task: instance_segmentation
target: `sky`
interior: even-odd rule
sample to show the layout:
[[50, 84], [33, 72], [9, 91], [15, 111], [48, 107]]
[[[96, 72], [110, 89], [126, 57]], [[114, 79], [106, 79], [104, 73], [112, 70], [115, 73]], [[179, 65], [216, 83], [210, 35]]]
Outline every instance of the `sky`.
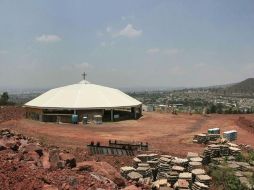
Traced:
[[254, 0], [248, 0], [137, 0], [109, 0], [105, 1], [97, 0], [22, 0], [0, 0], [0, 88], [49, 88], [76, 83], [83, 79], [81, 73], [86, 72], [88, 81], [97, 84], [120, 88], [184, 87], [194, 87], [207, 86], [237, 82], [254, 76]]

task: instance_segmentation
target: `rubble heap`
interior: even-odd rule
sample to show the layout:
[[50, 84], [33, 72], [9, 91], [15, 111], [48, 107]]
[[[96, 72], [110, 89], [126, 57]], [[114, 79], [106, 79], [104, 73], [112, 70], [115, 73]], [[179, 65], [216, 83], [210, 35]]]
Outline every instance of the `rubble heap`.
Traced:
[[8, 129], [0, 130], [0, 189], [42, 189], [44, 190], [49, 189], [56, 190], [60, 189], [64, 190], [75, 189], [94, 189], [98, 188], [109, 189], [116, 189], [125, 186], [125, 181], [117, 171], [112, 166], [105, 162], [87, 161], [81, 162], [77, 162], [75, 156], [68, 152], [55, 147], [48, 148], [44, 147], [34, 139], [13, 132]]

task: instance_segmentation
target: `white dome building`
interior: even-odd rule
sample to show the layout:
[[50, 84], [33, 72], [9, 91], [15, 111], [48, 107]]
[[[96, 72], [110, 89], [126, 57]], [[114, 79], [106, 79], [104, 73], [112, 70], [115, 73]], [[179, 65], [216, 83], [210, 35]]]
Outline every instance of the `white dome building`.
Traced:
[[88, 118], [88, 120], [93, 120], [94, 116], [100, 115], [104, 121], [122, 120], [127, 119], [133, 118], [135, 119], [140, 117], [142, 113], [142, 103], [133, 98], [119, 90], [111, 88], [98, 85], [92, 84], [85, 80], [80, 82], [80, 83], [57, 88], [50, 90], [25, 104], [24, 106], [26, 110], [26, 117], [29, 118], [42, 121], [57, 122], [57, 121], [66, 122], [71, 122], [72, 115], [78, 115], [78, 120], [81, 121], [84, 116]]

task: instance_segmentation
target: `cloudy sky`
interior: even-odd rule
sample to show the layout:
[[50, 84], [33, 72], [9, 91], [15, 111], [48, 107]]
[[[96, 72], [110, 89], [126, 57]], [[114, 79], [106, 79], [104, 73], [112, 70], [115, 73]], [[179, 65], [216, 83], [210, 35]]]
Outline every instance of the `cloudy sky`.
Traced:
[[105, 1], [97, 0], [77, 0], [73, 1], [67, 0], [22, 0], [0, 0], [0, 88], [46, 88], [75, 83], [81, 80], [81, 75], [85, 70], [88, 74], [88, 80], [94, 83], [115, 87], [127, 88], [136, 87], [189, 87], [222, 84], [240, 81], [254, 75], [254, 0], [191, 0], [187, 1], [183, 0], [109, 0]]

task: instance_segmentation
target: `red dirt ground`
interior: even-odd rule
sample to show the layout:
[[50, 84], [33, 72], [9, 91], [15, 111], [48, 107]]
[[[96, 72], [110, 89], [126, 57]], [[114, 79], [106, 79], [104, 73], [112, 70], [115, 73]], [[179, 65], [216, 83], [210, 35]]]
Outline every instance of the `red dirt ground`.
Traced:
[[[249, 144], [254, 146], [254, 134], [248, 133], [248, 131], [237, 126], [236, 125], [239, 115], [213, 115], [207, 116], [182, 114], [176, 115], [165, 113], [159, 113], [152, 112], [148, 113], [144, 113], [144, 116], [138, 120], [133, 120], [110, 123], [105, 123], [100, 125], [90, 124], [85, 126], [81, 124], [79, 125], [65, 124], [45, 123], [33, 121], [18, 117], [0, 124], [0, 128], [9, 128], [26, 135], [35, 137], [49, 144], [55, 145], [64, 148], [70, 148], [72, 149], [81, 148], [92, 141], [97, 142], [106, 143], [110, 139], [114, 139], [130, 141], [138, 141], [149, 142], [150, 148], [174, 155], [185, 156], [189, 151], [201, 152], [205, 146], [191, 143], [194, 134], [205, 132], [210, 128], [219, 127], [222, 133], [223, 131], [234, 129], [238, 131], [238, 138], [237, 143], [242, 144]], [[243, 115], [248, 119], [254, 121], [254, 115]]]

